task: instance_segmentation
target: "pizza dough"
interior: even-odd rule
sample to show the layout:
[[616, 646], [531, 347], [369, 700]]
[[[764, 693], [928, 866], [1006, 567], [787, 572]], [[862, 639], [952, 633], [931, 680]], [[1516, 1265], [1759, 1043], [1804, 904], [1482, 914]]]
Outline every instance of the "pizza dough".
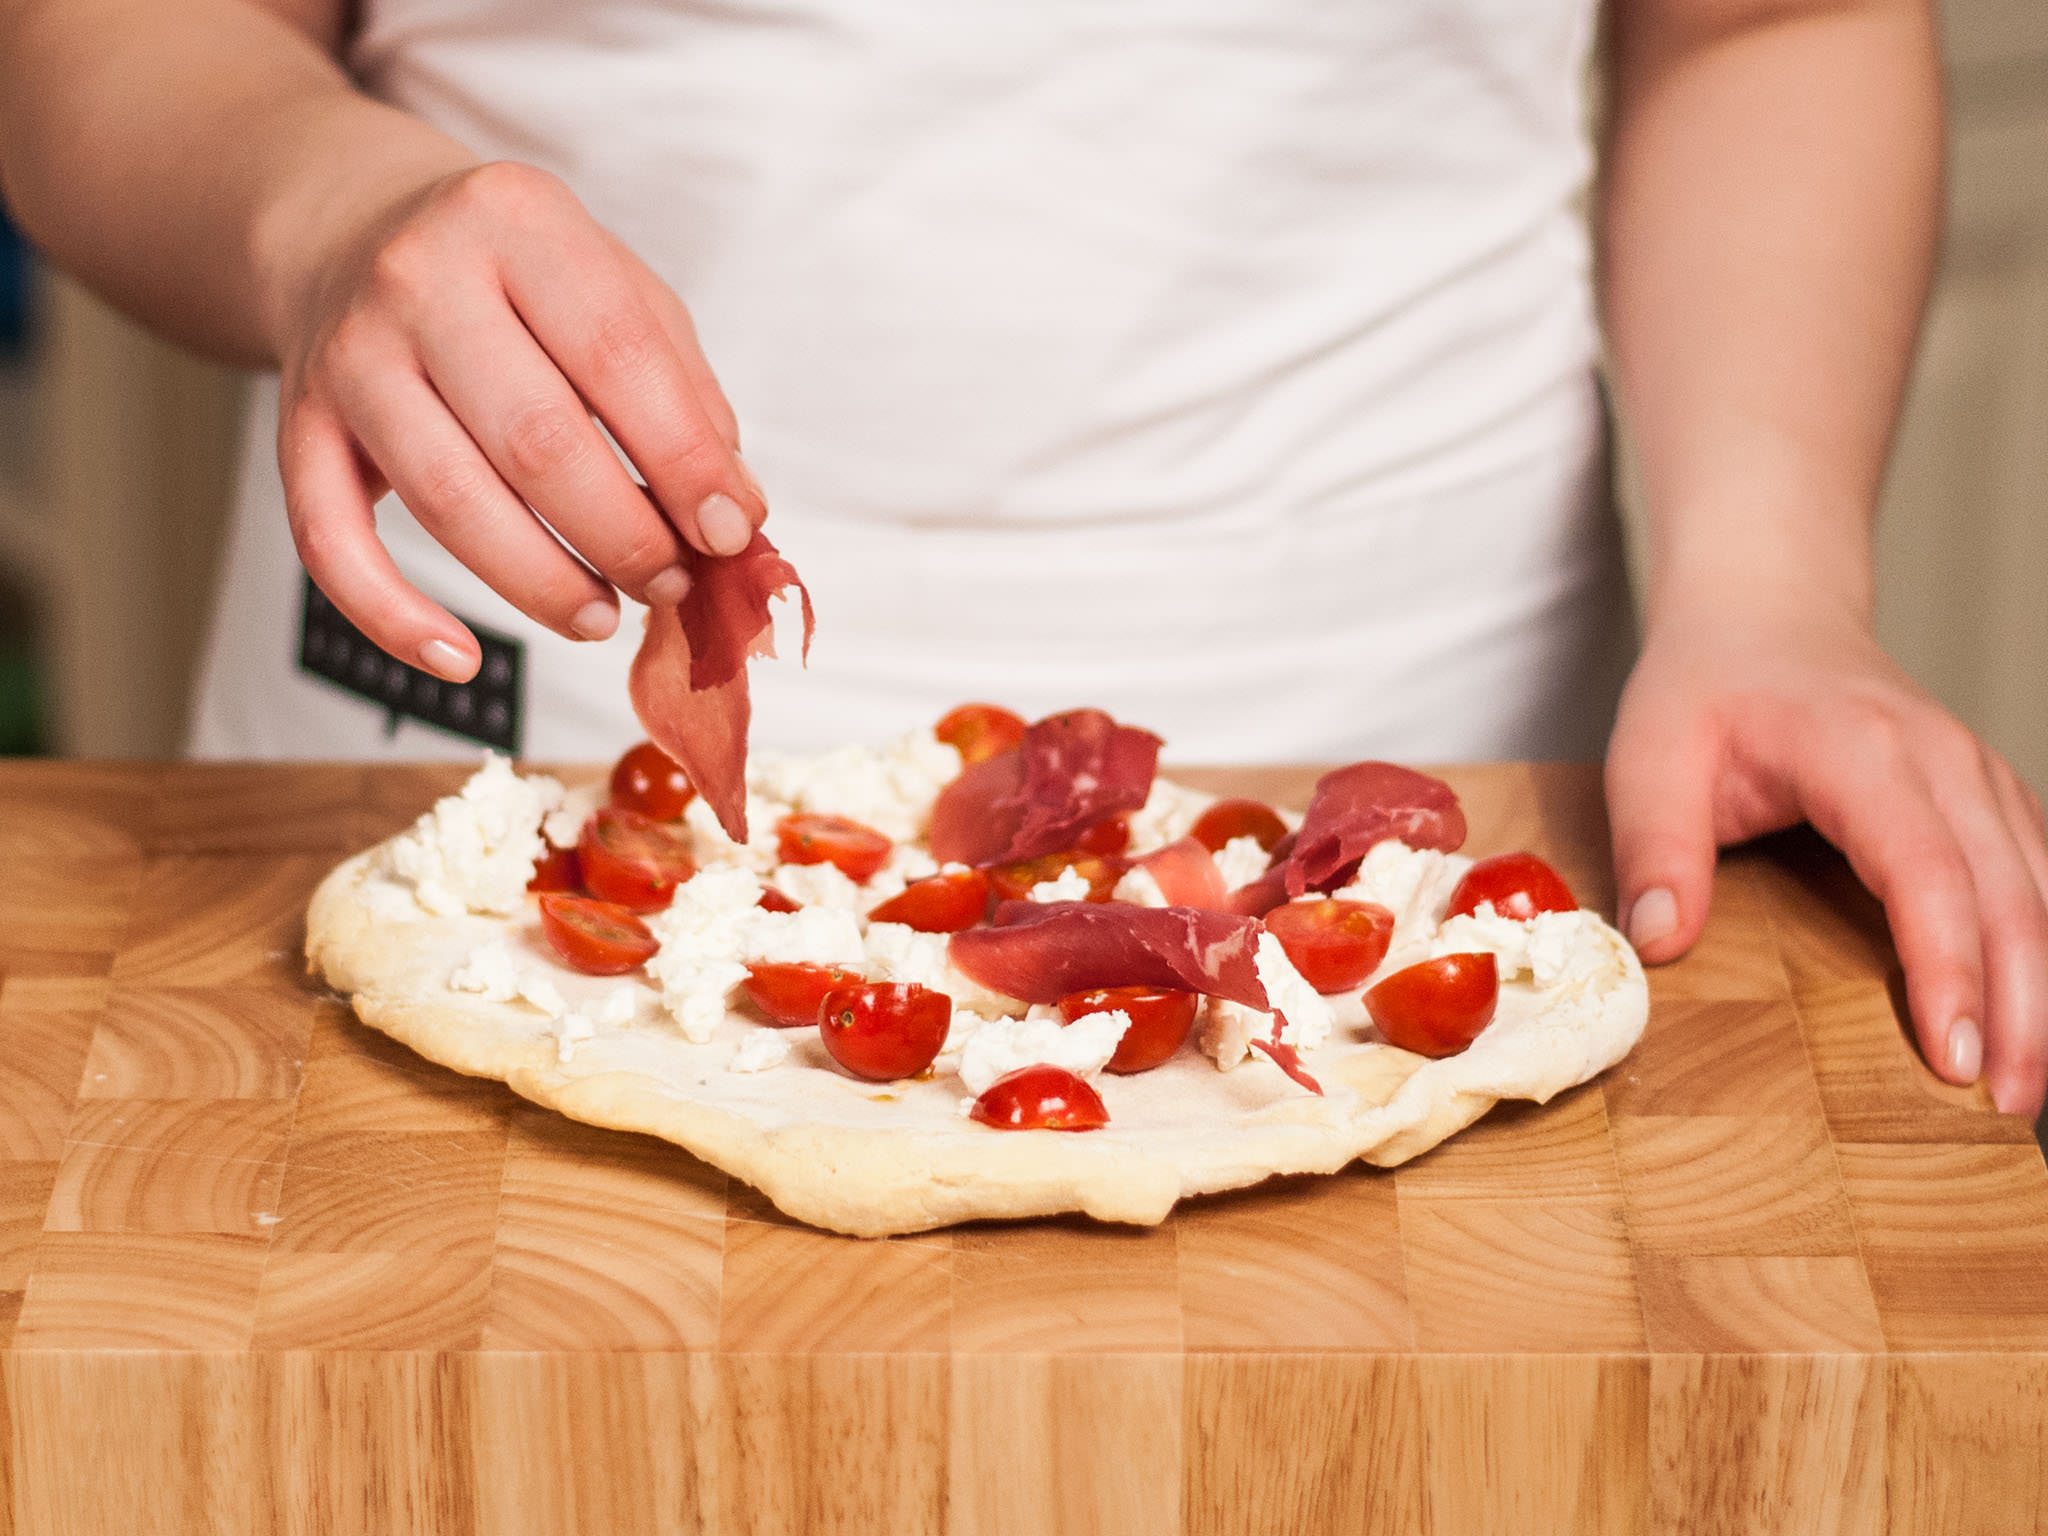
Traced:
[[[852, 1079], [828, 1059], [814, 1029], [774, 1030], [733, 1009], [683, 1025], [651, 979], [587, 977], [559, 963], [541, 935], [536, 907], [511, 882], [539, 850], [541, 819], [564, 798], [552, 781], [515, 778], [496, 761], [409, 832], [345, 861], [322, 882], [308, 910], [308, 962], [369, 1024], [447, 1068], [493, 1079], [578, 1121], [663, 1137], [758, 1188], [786, 1213], [817, 1226], [864, 1237], [916, 1231], [963, 1221], [1080, 1211], [1101, 1220], [1155, 1224], [1184, 1196], [1240, 1188], [1278, 1174], [1331, 1173], [1358, 1159], [1389, 1167], [1426, 1151], [1506, 1097], [1545, 1101], [1621, 1059], [1647, 1023], [1647, 984], [1626, 940], [1591, 913], [1555, 914], [1545, 928], [1482, 915], [1440, 934], [1438, 916], [1464, 860], [1382, 844], [1358, 872], [1358, 892], [1393, 908], [1400, 923], [1383, 972], [1449, 948], [1495, 948], [1503, 977], [1496, 1019], [1463, 1054], [1432, 1061], [1377, 1041], [1355, 996], [1334, 999], [1328, 1039], [1302, 1053], [1326, 1093], [1309, 1095], [1261, 1056], [1243, 1056], [1228, 1009], [1210, 1008], [1205, 1041], [1146, 1074], [1094, 1076], [1112, 1123], [1089, 1133], [999, 1131], [968, 1120], [956, 1040], [927, 1080], [882, 1085]], [[836, 810], [835, 795], [868, 795], [871, 821], [914, 816], [945, 778], [928, 737], [880, 752], [841, 748], [838, 774], [768, 758], [753, 769], [752, 845], [727, 844], [706, 815], [691, 818], [700, 860], [752, 870], [754, 884], [774, 872], [770, 827], [788, 808]], [[1208, 798], [1162, 781], [1134, 822], [1134, 849], [1177, 838]], [[907, 844], [878, 889], [918, 872], [916, 851]], [[853, 911], [878, 898], [845, 885], [831, 895]], [[1004, 1002], [986, 995], [967, 1005], [994, 1013]], [[938, 946], [925, 944], [917, 964], [932, 966]], [[551, 835], [580, 818], [557, 813]]]

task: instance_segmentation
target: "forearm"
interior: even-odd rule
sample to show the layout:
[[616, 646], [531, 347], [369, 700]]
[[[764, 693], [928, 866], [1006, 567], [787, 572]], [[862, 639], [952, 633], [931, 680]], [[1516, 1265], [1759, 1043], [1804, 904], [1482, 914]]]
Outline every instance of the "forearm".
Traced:
[[1871, 0], [1834, 6], [1705, 4], [1697, 0], [1624, 0], [1616, 17], [1615, 109], [1605, 163], [1600, 221], [1606, 320], [1623, 408], [1636, 438], [1652, 522], [1650, 613], [1784, 579], [1786, 591], [1864, 619], [1871, 603], [1870, 523], [1931, 267], [1939, 203], [1940, 99], [1932, 18], [1919, 0]]
[[286, 311], [303, 300], [312, 243], [370, 218], [402, 189], [476, 162], [466, 149], [423, 123], [360, 95], [314, 37], [246, 0], [0, 0], [0, 180], [14, 215], [54, 261], [135, 317], [202, 350], [239, 362], [275, 365]]

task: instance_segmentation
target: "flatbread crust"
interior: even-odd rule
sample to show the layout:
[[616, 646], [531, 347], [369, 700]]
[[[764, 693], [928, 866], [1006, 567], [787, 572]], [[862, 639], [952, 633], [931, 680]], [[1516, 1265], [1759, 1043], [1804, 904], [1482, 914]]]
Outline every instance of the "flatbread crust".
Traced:
[[[858, 1237], [907, 1233], [974, 1219], [1030, 1217], [1077, 1211], [1105, 1221], [1157, 1224], [1181, 1197], [1245, 1187], [1279, 1174], [1333, 1173], [1356, 1159], [1390, 1167], [1420, 1154], [1473, 1122], [1503, 1097], [1545, 1101], [1621, 1059], [1647, 1023], [1647, 987], [1632, 949], [1603, 923], [1601, 978], [1566, 995], [1539, 993], [1527, 980], [1504, 984], [1496, 1020], [1464, 1054], [1432, 1062], [1340, 1025], [1330, 1043], [1305, 1055], [1327, 1092], [1309, 1096], [1261, 1057], [1225, 1072], [1190, 1048], [1154, 1072], [1097, 1079], [1112, 1124], [1092, 1133], [994, 1131], [964, 1118], [964, 1089], [952, 1073], [894, 1086], [859, 1082], [832, 1068], [813, 1030], [795, 1030], [788, 1064], [755, 1073], [727, 1070], [739, 1043], [764, 1027], [732, 1013], [707, 1044], [685, 1040], [645, 981], [582, 977], [552, 959], [532, 906], [516, 917], [426, 915], [383, 875], [382, 845], [345, 861], [321, 883], [308, 910], [308, 967], [350, 1000], [358, 1017], [432, 1061], [466, 1074], [500, 1080], [522, 1096], [589, 1124], [660, 1136], [757, 1188], [793, 1218]], [[545, 972], [574, 1010], [624, 985], [646, 994], [638, 1021], [580, 1042], [564, 1061], [552, 1022], [536, 1007], [450, 990], [449, 978], [478, 947], [505, 939], [529, 968]]]

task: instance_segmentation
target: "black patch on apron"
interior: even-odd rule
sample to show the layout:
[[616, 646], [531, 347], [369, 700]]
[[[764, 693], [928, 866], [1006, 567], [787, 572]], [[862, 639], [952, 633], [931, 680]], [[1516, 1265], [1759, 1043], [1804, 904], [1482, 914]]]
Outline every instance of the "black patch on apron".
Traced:
[[481, 666], [469, 683], [455, 684], [387, 655], [356, 628], [309, 579], [305, 578], [298, 658], [299, 669], [386, 709], [386, 736], [394, 735], [401, 721], [408, 718], [513, 756], [520, 754], [523, 740], [523, 642], [463, 619], [481, 647]]

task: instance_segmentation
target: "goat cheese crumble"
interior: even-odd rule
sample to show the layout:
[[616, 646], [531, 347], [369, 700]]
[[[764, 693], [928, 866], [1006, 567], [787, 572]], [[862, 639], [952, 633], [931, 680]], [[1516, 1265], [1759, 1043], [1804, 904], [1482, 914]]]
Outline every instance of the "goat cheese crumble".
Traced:
[[562, 802], [564, 791], [557, 780], [537, 775], [522, 778], [514, 773], [509, 760], [493, 752], [455, 795], [443, 797], [408, 830], [389, 845], [385, 863], [388, 874], [411, 884], [418, 905], [436, 916], [454, 916], [469, 912], [508, 915], [522, 910], [535, 862], [543, 850], [541, 819]]
[[1131, 1024], [1130, 1016], [1122, 1010], [1089, 1013], [1065, 1025], [1056, 1010], [1040, 1006], [1021, 1018], [1005, 1017], [981, 1021], [964, 1045], [958, 1072], [965, 1087], [977, 1097], [1002, 1076], [1025, 1066], [1050, 1063], [1086, 1078], [1103, 1070]]

